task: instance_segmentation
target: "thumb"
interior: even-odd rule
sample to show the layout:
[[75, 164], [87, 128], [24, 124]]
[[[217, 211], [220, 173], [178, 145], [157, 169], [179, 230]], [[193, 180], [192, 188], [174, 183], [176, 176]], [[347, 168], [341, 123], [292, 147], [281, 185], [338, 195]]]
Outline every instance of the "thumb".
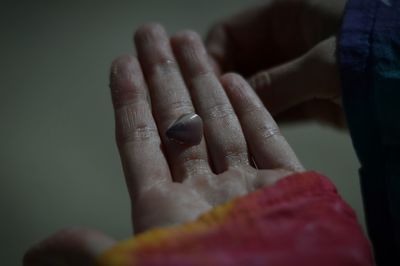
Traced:
[[97, 257], [104, 251], [114, 245], [115, 241], [102, 233], [91, 229], [75, 228], [61, 230], [40, 242], [28, 250], [24, 256], [23, 261], [23, 266], [36, 266], [59, 265], [89, 266], [94, 265]]
[[336, 42], [336, 38], [332, 37], [318, 44], [307, 53], [293, 60], [268, 70], [259, 72], [249, 79], [251, 85], [272, 114], [276, 115], [293, 107], [300, 104], [314, 99], [331, 100], [335, 100], [340, 97], [340, 82], [335, 53]]

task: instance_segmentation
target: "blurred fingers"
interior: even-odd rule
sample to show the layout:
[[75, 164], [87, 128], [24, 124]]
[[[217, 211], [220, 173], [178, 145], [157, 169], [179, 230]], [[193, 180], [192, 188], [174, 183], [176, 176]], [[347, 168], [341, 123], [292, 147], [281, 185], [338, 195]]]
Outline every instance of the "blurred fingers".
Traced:
[[225, 24], [219, 23], [212, 27], [207, 36], [205, 41], [208, 53], [209, 53], [215, 62], [219, 67], [223, 71], [225, 71], [232, 68], [233, 62], [231, 61], [232, 57], [229, 57], [230, 51], [231, 40], [229, 38]]
[[87, 266], [95, 265], [96, 258], [104, 251], [115, 244], [115, 240], [107, 236], [100, 232], [91, 229], [73, 228], [71, 229], [66, 229], [58, 232], [29, 249], [24, 256], [23, 261], [24, 266], [66, 265]]
[[213, 26], [208, 33], [206, 40], [206, 46], [208, 51], [216, 60], [220, 65], [223, 72], [230, 71], [234, 71], [246, 76], [252, 75], [262, 69], [266, 69], [299, 56], [310, 49], [310, 44], [304, 35], [304, 32], [310, 32], [314, 33], [313, 29], [315, 24], [304, 26], [305, 6], [308, 1], [276, 0], [266, 0], [242, 10], [235, 14], [224, 19]]
[[264, 103], [274, 116], [297, 105], [315, 99], [321, 99], [328, 100], [340, 97], [340, 82], [335, 53], [336, 39], [332, 37], [320, 43], [307, 53], [300, 57], [294, 60], [265, 71], [262, 71], [250, 78], [249, 82]]
[[239, 119], [249, 147], [258, 167], [262, 169], [284, 169], [294, 171], [302, 171], [303, 168], [292, 149], [281, 134], [275, 122], [271, 116], [257, 96], [246, 81], [241, 77], [235, 74], [226, 74], [220, 79], [230, 99]]

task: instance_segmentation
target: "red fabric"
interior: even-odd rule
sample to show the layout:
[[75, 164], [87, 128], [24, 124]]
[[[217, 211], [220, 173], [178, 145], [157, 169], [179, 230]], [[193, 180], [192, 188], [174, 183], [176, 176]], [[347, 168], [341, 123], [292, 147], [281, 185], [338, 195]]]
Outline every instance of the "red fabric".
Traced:
[[[299, 266], [321, 265], [328, 266], [340, 266], [374, 265], [370, 244], [357, 221], [353, 210], [341, 199], [332, 183], [325, 177], [314, 172], [307, 172], [286, 177], [271, 187], [261, 189], [244, 197], [239, 198], [224, 206], [213, 210], [196, 221], [176, 228], [159, 229], [153, 232], [149, 231], [135, 239], [129, 240], [105, 253], [100, 259], [101, 265], [248, 265]], [[148, 239], [156, 239], [158, 234], [165, 234], [161, 239], [149, 242]]]

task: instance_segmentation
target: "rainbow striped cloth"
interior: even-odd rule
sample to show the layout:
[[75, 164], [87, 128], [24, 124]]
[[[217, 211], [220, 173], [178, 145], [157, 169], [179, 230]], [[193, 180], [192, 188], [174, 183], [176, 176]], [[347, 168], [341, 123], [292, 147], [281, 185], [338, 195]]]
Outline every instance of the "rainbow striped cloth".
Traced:
[[235, 199], [228, 203], [213, 209], [196, 220], [179, 226], [153, 229], [121, 242], [102, 254], [98, 259], [98, 266], [169, 265], [272, 265], [276, 266], [291, 265], [322, 265], [326, 266], [335, 265], [374, 265], [371, 247], [360, 226], [353, 211], [339, 196], [334, 185], [325, 177], [315, 172], [306, 172], [292, 175], [280, 180], [273, 186], [260, 189], [248, 195]]

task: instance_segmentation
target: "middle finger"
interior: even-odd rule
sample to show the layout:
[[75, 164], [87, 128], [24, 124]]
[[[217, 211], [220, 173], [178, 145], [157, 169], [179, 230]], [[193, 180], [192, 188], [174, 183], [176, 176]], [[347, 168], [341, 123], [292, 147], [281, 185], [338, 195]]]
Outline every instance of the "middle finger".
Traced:
[[210, 154], [217, 173], [224, 172], [230, 167], [249, 165], [247, 146], [239, 121], [221, 84], [210, 64], [207, 53], [199, 35], [197, 33], [189, 31], [185, 31], [175, 35], [172, 39], [172, 45], [182, 71], [191, 93], [195, 106], [204, 122], [205, 135]]
[[149, 87], [154, 117], [161, 136], [174, 180], [181, 181], [187, 178], [198, 175], [207, 175], [211, 173], [208, 161], [206, 146], [203, 138], [199, 145], [189, 146], [181, 145], [167, 138], [165, 134], [169, 126], [184, 114], [194, 113], [194, 108], [192, 104], [190, 96], [186, 88], [170, 46], [169, 39], [164, 29], [159, 24], [148, 24], [141, 27], [135, 34], [135, 40], [138, 56], [143, 68], [146, 79]]

